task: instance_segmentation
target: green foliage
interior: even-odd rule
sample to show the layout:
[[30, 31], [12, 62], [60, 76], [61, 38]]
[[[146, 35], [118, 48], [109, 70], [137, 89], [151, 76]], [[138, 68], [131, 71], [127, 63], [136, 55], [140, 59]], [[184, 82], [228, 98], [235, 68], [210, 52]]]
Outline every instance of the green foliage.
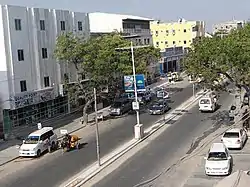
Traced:
[[210, 87], [214, 86], [213, 82], [219, 79], [221, 74], [227, 76], [230, 80], [234, 82], [238, 85], [249, 85], [250, 81], [250, 25], [246, 25], [244, 28], [232, 31], [229, 35], [221, 37], [215, 36], [212, 38], [202, 38], [194, 43], [191, 50], [187, 56], [184, 60], [184, 66], [187, 72], [188, 73], [196, 77], [200, 75], [204, 77], [205, 83], [207, 85]]
[[[84, 98], [86, 102], [93, 100], [93, 88], [96, 88], [98, 96], [103, 96], [102, 91], [104, 86], [109, 88], [109, 93], [114, 93], [120, 78], [124, 75], [128, 75], [132, 74], [131, 50], [122, 50], [122, 48], [126, 48], [130, 46], [130, 41], [123, 39], [119, 33], [113, 33], [101, 36], [93, 37], [88, 40], [78, 36], [75, 36], [71, 33], [58, 36], [54, 55], [59, 61], [74, 65], [77, 71], [78, 79], [74, 84], [69, 84], [70, 77], [66, 77], [66, 88], [71, 96], [76, 95], [77, 98]], [[152, 47], [148, 47], [146, 48], [142, 48], [134, 49], [136, 72], [139, 73], [148, 74], [149, 72], [147, 68], [149, 64], [158, 60], [160, 56], [159, 50]], [[91, 81], [82, 81], [87, 78]]]

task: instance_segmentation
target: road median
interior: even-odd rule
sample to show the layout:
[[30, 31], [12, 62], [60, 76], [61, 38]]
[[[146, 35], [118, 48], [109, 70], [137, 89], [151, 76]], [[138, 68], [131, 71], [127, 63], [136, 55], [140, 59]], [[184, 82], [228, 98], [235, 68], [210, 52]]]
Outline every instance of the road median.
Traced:
[[[140, 140], [135, 140], [133, 139], [127, 143], [125, 145], [121, 146], [110, 154], [109, 154], [101, 159], [103, 164], [99, 167], [96, 163], [92, 165], [67, 181], [60, 185], [60, 187], [79, 187], [81, 186], [89, 180], [99, 173], [108, 166], [118, 159], [123, 155], [140, 143], [149, 137], [154, 133], [164, 126], [169, 124], [168, 123], [168, 122], [175, 118], [179, 118], [183, 116], [185, 113], [184, 109], [186, 109], [196, 102], [201, 97], [208, 92], [201, 92], [196, 98], [192, 97], [191, 97], [183, 103], [177, 107], [175, 109], [165, 121], [161, 123], [160, 122], [156, 128], [156, 124], [154, 124], [150, 127], [145, 130], [146, 135]], [[107, 162], [103, 162], [104, 158], [108, 156], [110, 157], [109, 161]], [[174, 113], [177, 111], [183, 111], [181, 112]], [[110, 155], [114, 155], [113, 156], [109, 156]]]

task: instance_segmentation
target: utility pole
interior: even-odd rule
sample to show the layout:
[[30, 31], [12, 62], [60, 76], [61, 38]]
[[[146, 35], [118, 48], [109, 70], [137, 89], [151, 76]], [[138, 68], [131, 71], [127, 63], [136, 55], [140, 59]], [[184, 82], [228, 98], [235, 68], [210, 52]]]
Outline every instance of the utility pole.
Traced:
[[[133, 73], [134, 91], [135, 97], [135, 101], [138, 105], [138, 97], [137, 92], [136, 77], [135, 67], [134, 54], [133, 43], [131, 40], [131, 47], [132, 61]], [[141, 124], [140, 123], [139, 112], [139, 110], [136, 110], [137, 125]]]
[[193, 97], [195, 97], [195, 83], [193, 81], [192, 87], [193, 87], [192, 91], [193, 89]]
[[97, 105], [96, 90], [96, 88], [94, 88], [94, 103], [95, 107], [94, 105], [95, 109], [95, 118], [96, 134], [96, 147], [97, 155], [98, 165], [101, 166], [100, 153], [100, 149], [99, 134], [98, 120]]

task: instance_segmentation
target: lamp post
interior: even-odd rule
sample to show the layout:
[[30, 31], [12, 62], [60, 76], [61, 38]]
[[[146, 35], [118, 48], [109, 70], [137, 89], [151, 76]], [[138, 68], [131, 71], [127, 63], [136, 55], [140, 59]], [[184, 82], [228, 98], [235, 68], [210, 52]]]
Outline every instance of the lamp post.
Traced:
[[[132, 61], [133, 77], [134, 89], [135, 99], [136, 105], [139, 105], [138, 98], [137, 90], [136, 79], [136, 72], [135, 68], [134, 53], [133, 44], [131, 40], [131, 49]], [[141, 124], [140, 123], [140, 121], [139, 110], [136, 110], [136, 113], [137, 125]]]
[[96, 134], [96, 145], [97, 157], [98, 165], [101, 166], [100, 153], [100, 148], [99, 133], [98, 120], [97, 105], [96, 90], [96, 88], [94, 88], [94, 97], [95, 113], [95, 118]]
[[115, 49], [120, 50], [131, 50], [132, 63], [133, 75], [134, 92], [135, 96], [135, 102], [133, 102], [133, 107], [136, 108], [136, 125], [134, 127], [134, 135], [135, 139], [140, 139], [142, 138], [144, 134], [143, 126], [144, 125], [140, 124], [139, 107], [138, 96], [137, 92], [136, 77], [135, 61], [134, 56], [134, 48], [141, 48], [150, 47], [150, 45], [146, 46], [138, 46], [134, 47], [133, 44], [132, 40], [131, 43], [130, 47], [118, 48]]

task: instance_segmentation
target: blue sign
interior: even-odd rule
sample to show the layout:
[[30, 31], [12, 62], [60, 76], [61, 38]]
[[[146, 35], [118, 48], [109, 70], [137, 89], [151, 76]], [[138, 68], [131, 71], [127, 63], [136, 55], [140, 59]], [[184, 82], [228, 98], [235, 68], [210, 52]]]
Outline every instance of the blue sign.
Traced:
[[[124, 76], [124, 86], [125, 92], [134, 92], [134, 82], [133, 75], [128, 75], [130, 76]], [[146, 91], [145, 84], [145, 79], [143, 74], [137, 74], [136, 77], [136, 84], [137, 88], [136, 86], [138, 92], [141, 91]]]

